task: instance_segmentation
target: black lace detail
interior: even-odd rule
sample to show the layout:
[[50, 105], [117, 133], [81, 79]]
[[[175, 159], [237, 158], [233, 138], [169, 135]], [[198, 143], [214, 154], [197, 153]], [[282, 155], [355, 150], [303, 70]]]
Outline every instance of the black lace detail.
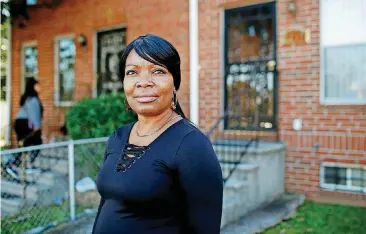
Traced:
[[115, 169], [117, 172], [121, 172], [120, 171], [124, 172], [129, 168], [135, 163], [137, 159], [139, 159], [144, 155], [147, 150], [151, 149], [147, 146], [139, 146], [132, 144], [125, 144], [121, 154], [117, 162]]

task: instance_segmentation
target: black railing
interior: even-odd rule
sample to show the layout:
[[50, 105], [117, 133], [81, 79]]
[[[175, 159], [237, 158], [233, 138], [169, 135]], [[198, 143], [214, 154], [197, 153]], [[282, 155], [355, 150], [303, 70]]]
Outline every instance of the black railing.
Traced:
[[239, 165], [244, 162], [245, 164], [245, 156], [248, 154], [250, 147], [258, 148], [258, 144], [259, 140], [258, 131], [250, 132], [255, 134], [249, 135], [242, 135], [243, 131], [239, 130], [225, 130], [224, 127], [225, 121], [232, 116], [232, 108], [239, 104], [240, 104], [241, 96], [236, 96], [234, 100], [232, 105], [225, 110], [223, 115], [219, 118], [217, 120], [207, 132], [207, 135], [210, 139], [215, 149], [221, 165], [229, 166], [229, 171], [223, 179], [225, 184], [231, 177]]

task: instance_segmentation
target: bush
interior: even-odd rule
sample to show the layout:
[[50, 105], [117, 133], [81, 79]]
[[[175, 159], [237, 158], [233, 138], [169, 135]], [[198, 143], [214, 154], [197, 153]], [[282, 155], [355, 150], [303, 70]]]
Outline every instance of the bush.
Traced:
[[135, 121], [137, 118], [135, 112], [126, 112], [124, 103], [125, 95], [121, 93], [117, 94], [107, 95], [93, 99], [85, 99], [74, 105], [68, 112], [66, 116], [66, 122], [68, 134], [72, 139], [77, 139], [101, 137], [107, 137], [116, 129], [121, 126]]

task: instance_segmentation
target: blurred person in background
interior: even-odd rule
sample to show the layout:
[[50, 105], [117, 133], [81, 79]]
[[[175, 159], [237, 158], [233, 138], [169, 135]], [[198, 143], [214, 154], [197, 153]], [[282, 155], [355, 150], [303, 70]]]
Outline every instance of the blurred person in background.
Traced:
[[[25, 91], [20, 100], [20, 109], [16, 116], [14, 124], [14, 128], [16, 135], [17, 139], [18, 147], [24, 147], [38, 145], [42, 144], [42, 135], [41, 128], [43, 112], [43, 107], [39, 98], [38, 94], [40, 90], [40, 86], [38, 81], [34, 78], [27, 78], [26, 82]], [[11, 163], [7, 166], [6, 170], [13, 178], [18, 178], [18, 170], [21, 163], [21, 153], [15, 155], [15, 157]], [[36, 169], [33, 164], [35, 160], [39, 154], [39, 150], [29, 152], [30, 165], [25, 166], [27, 170], [32, 170]]]
[[134, 111], [138, 114], [138, 122], [121, 127], [114, 132], [108, 141], [103, 164], [97, 179], [97, 187], [101, 196], [101, 200], [93, 228], [93, 234], [137, 233], [142, 234], [219, 234], [221, 221], [223, 192], [223, 180], [220, 165], [209, 139], [195, 126], [186, 118], [177, 100], [177, 93], [181, 81], [180, 56], [174, 47], [167, 41], [157, 36], [151, 35], [145, 35], [137, 38], [127, 46], [122, 56], [120, 64], [120, 73], [126, 97], [125, 103], [126, 109]]

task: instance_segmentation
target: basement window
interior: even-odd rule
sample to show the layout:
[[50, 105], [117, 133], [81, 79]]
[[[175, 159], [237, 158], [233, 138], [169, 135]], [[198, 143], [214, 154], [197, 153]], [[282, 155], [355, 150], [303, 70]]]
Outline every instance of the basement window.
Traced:
[[366, 193], [366, 166], [348, 164], [328, 163], [324, 162], [326, 163], [322, 163], [320, 171], [320, 184], [321, 188], [329, 190], [339, 190], [357, 192]]

